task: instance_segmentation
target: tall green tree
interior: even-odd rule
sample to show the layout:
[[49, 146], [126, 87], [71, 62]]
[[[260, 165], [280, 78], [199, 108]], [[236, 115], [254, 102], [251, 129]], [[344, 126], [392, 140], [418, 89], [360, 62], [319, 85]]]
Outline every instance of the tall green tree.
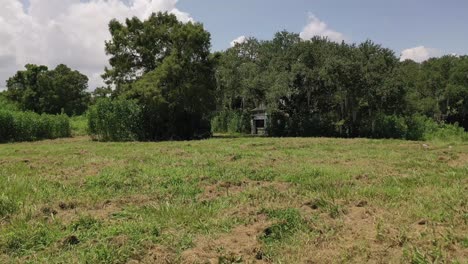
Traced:
[[105, 50], [107, 55], [110, 56], [109, 63], [111, 67], [105, 68], [105, 72], [102, 76], [107, 84], [114, 86], [116, 91], [114, 95], [120, 93], [120, 89], [127, 84], [134, 82], [145, 74], [154, 70], [162, 64], [165, 58], [171, 54], [174, 46], [174, 31], [183, 26], [183, 25], [174, 15], [166, 13], [153, 13], [147, 20], [142, 21], [136, 17], [126, 20], [122, 23], [115, 19], [109, 23], [109, 29], [111, 36], [111, 40], [105, 42]]
[[16, 103], [24, 110], [30, 110], [39, 113], [57, 114], [63, 112], [69, 115], [82, 114], [87, 108], [90, 99], [90, 95], [87, 91], [88, 83], [88, 78], [79, 72], [71, 69], [65, 65], [61, 64], [51, 71], [45, 66], [41, 66], [29, 64], [25, 66], [26, 70], [22, 71], [18, 71], [15, 75], [7, 80], [7, 90], [6, 94], [7, 98]]
[[136, 100], [143, 109], [143, 121], [144, 139], [149, 140], [174, 139], [190, 139], [207, 137], [211, 134], [210, 123], [211, 114], [215, 109], [215, 96], [216, 84], [214, 72], [214, 62], [210, 54], [210, 34], [198, 23], [182, 23], [173, 15], [165, 13], [152, 14], [148, 20], [141, 21], [137, 18], [127, 19], [124, 25], [114, 20], [110, 24], [110, 31], [113, 39], [106, 43], [106, 52], [111, 55], [110, 62], [112, 69], [106, 69], [105, 77], [110, 84], [115, 85], [115, 89], [113, 96]]

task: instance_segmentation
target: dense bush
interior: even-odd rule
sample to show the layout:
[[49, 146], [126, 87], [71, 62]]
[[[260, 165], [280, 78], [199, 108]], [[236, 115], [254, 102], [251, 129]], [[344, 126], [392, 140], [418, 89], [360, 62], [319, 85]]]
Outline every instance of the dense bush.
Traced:
[[74, 116], [70, 118], [70, 121], [72, 133], [73, 136], [84, 136], [88, 134], [88, 120], [86, 115], [82, 115], [78, 116]]
[[374, 130], [371, 136], [375, 138], [396, 138], [394, 139], [402, 138], [406, 138], [408, 131], [408, 127], [405, 118], [400, 116], [392, 115], [378, 115], [377, 120], [376, 118]]
[[[463, 128], [458, 126], [458, 124], [439, 124], [432, 119], [422, 115], [415, 115], [407, 117], [379, 114], [373, 121], [365, 120], [360, 128], [361, 133], [370, 138], [388, 138], [414, 140], [433, 140], [456, 141], [468, 141], [468, 135]], [[317, 132], [321, 136], [328, 136], [333, 137], [343, 133], [338, 131], [333, 132], [327, 122], [324, 122], [319, 119], [313, 119], [298, 115], [291, 117], [280, 111], [272, 111], [269, 116], [268, 132], [270, 136], [280, 137], [285, 136], [316, 136]], [[336, 124], [335, 130], [338, 130], [342, 124]]]
[[91, 107], [88, 113], [88, 122], [89, 132], [93, 139], [101, 141], [129, 141], [140, 140], [142, 137], [142, 110], [135, 101], [127, 100], [113, 100], [106, 98], [97, 101], [95, 105]]
[[3, 95], [5, 93], [0, 93], [0, 110], [4, 110], [17, 111], [19, 110], [18, 106], [14, 103], [10, 101]]
[[69, 119], [66, 115], [50, 115], [44, 114], [40, 115], [32, 112], [24, 112], [5, 110], [0, 110], [0, 142], [10, 142], [31, 141], [45, 139], [52, 139], [72, 136], [71, 135], [71, 131]]
[[236, 111], [231, 111], [225, 110], [216, 114], [214, 118], [212, 119], [211, 124], [212, 132], [217, 133], [250, 133], [251, 124], [250, 123], [250, 115], [248, 112]]
[[456, 123], [455, 124], [437, 123], [432, 119], [425, 116], [417, 114], [406, 118], [406, 122], [408, 129], [406, 139], [411, 140], [425, 140], [432, 141], [436, 140], [451, 141], [468, 141], [468, 133], [461, 127]]
[[269, 116], [267, 129], [268, 127], [268, 135], [276, 137], [288, 136], [290, 134], [289, 131], [290, 123], [288, 118], [283, 112], [279, 111], [272, 111]]
[[424, 140], [437, 141], [437, 140], [446, 141], [451, 141], [460, 142], [458, 141], [467, 142], [468, 140], [468, 133], [461, 127], [457, 124], [442, 124], [432, 129], [427, 131], [424, 135]]

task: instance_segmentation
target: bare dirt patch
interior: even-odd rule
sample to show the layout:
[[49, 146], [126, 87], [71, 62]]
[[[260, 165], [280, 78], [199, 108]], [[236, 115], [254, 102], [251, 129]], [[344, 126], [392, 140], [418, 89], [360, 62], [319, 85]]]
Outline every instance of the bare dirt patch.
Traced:
[[[448, 239], [455, 234], [451, 227], [432, 222], [426, 219], [421, 219], [411, 222], [404, 218], [395, 217], [395, 213], [373, 206], [371, 202], [362, 200], [347, 204], [341, 203], [342, 213], [338, 218], [333, 218], [330, 214], [323, 212], [320, 205], [313, 201], [305, 204], [300, 208], [304, 214], [314, 214], [319, 217], [319, 221], [315, 221], [312, 227], [318, 234], [314, 241], [307, 248], [309, 253], [304, 256], [303, 263], [334, 263], [338, 262], [357, 263], [399, 263], [411, 261], [411, 251], [417, 249], [426, 252], [432, 252], [435, 244], [445, 249], [444, 260], [462, 260], [468, 258], [468, 251], [462, 247], [461, 242], [453, 238], [449, 242]], [[466, 233], [466, 229], [461, 227], [457, 233]], [[405, 250], [409, 250], [409, 256], [404, 255]]]
[[139, 263], [146, 264], [169, 264], [176, 263], [177, 261], [177, 257], [175, 253], [169, 249], [165, 247], [161, 246], [153, 246], [141, 260], [132, 260], [127, 263], [130, 264], [135, 264]]
[[72, 201], [63, 201], [59, 202], [55, 205], [44, 205], [36, 215], [48, 218], [51, 220], [59, 220], [66, 224], [70, 223], [77, 219], [80, 215], [87, 215], [100, 220], [107, 220], [115, 213], [122, 211], [127, 206], [137, 205], [139, 206], [151, 203], [156, 200], [152, 198], [144, 195], [134, 195], [132, 196], [119, 198], [111, 200], [107, 200], [93, 205], [89, 205]]
[[259, 263], [263, 262], [263, 255], [259, 238], [267, 227], [271, 225], [266, 216], [260, 213], [251, 223], [234, 228], [230, 233], [220, 235], [214, 238], [210, 237], [201, 237], [196, 240], [195, 247], [182, 253], [182, 263], [217, 263], [221, 262], [230, 263]]
[[448, 162], [449, 166], [454, 167], [464, 167], [468, 166], [468, 153], [461, 153], [457, 156], [459, 157], [456, 159], [451, 160]]
[[367, 201], [357, 201], [356, 203], [347, 206], [343, 209], [343, 213], [335, 219], [328, 214], [317, 211], [320, 207], [313, 203], [307, 204], [301, 209], [309, 211], [314, 210], [320, 216], [320, 221], [316, 222], [313, 228], [319, 233], [312, 245], [313, 247], [307, 255], [303, 258], [304, 263], [333, 263], [343, 261], [354, 263], [398, 263], [401, 259], [403, 250], [398, 245], [388, 238], [394, 235], [394, 231], [383, 226], [381, 220], [383, 217], [382, 211], [368, 205]]

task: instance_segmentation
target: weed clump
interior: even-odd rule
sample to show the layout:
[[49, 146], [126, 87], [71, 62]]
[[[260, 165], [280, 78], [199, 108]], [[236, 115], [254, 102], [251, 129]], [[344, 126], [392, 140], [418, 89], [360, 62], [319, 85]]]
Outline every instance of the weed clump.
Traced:
[[274, 210], [262, 210], [269, 218], [273, 219], [278, 220], [278, 222], [265, 229], [261, 238], [264, 242], [269, 243], [282, 240], [287, 238], [299, 231], [305, 230], [306, 226], [306, 222], [302, 217], [297, 209], [289, 208], [288, 209]]
[[0, 196], [0, 217], [5, 217], [14, 213], [18, 210], [18, 204], [9, 198], [5, 196]]

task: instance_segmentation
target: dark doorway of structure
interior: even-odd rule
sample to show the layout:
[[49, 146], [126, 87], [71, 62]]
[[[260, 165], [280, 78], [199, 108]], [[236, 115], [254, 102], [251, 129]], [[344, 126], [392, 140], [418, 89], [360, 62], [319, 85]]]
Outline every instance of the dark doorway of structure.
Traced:
[[256, 129], [255, 134], [258, 135], [264, 135], [266, 134], [265, 125], [265, 120], [255, 120], [255, 131]]
[[265, 120], [255, 120], [255, 125], [257, 129], [265, 129]]

